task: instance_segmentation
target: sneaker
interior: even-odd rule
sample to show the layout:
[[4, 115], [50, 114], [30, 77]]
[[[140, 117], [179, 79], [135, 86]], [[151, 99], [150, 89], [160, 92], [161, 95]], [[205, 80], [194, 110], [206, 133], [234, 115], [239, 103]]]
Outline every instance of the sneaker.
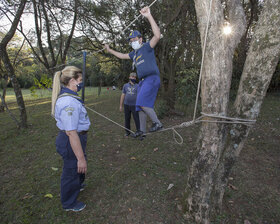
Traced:
[[81, 184], [80, 188], [80, 192], [83, 191], [84, 191], [84, 189], [86, 185], [87, 184]]
[[139, 138], [140, 141], [143, 141], [146, 137], [145, 133], [144, 135], [143, 133]]
[[75, 206], [72, 208], [65, 209], [65, 211], [71, 211], [78, 212], [83, 210], [86, 206], [87, 205], [82, 202], [77, 202]]
[[154, 132], [159, 130], [163, 128], [162, 124], [161, 124], [154, 122], [153, 122], [152, 126], [149, 130], [150, 132]]
[[143, 133], [143, 132], [139, 130], [134, 133], [136, 134], [131, 134], [132, 137], [136, 138], [144, 134]]

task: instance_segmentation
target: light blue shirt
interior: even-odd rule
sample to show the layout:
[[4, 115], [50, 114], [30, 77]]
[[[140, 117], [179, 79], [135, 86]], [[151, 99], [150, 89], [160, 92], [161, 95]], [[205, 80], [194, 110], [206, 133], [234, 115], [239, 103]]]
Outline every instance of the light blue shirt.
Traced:
[[59, 129], [67, 131], [76, 130], [77, 132], [86, 131], [89, 129], [90, 125], [90, 121], [88, 117], [87, 112], [85, 108], [81, 102], [71, 96], [64, 96], [62, 97], [57, 99], [55, 107], [55, 118], [57, 122], [56, 124]]

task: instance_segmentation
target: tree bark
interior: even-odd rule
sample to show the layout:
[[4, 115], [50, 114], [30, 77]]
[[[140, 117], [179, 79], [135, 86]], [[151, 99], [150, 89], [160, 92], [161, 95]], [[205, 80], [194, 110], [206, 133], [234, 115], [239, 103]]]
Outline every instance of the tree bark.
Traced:
[[[216, 123], [202, 123], [197, 145], [198, 153], [190, 168], [188, 183], [185, 192], [183, 208], [184, 213], [187, 219], [197, 223], [210, 223], [210, 216], [214, 214], [217, 207], [221, 208], [224, 192], [230, 171], [242, 148], [250, 130], [250, 127], [242, 125], [237, 125], [228, 126]], [[280, 47], [279, 13], [280, 8], [280, 4], [278, 0], [268, 0], [260, 17], [248, 54], [245, 64], [235, 104], [235, 110], [232, 116], [248, 119], [255, 119], [258, 115], [260, 107], [279, 59]], [[239, 0], [232, 0], [227, 3], [230, 10], [229, 16], [230, 22], [234, 28], [234, 35], [227, 38], [221, 35], [219, 29], [224, 22], [220, 2], [214, 0], [205, 57], [202, 80], [202, 111], [205, 113], [223, 115], [227, 116], [228, 98], [232, 69], [232, 60], [233, 52], [237, 45], [245, 29], [244, 13]], [[208, 1], [196, 0], [196, 9], [198, 17], [202, 43], [203, 44]]]
[[16, 97], [17, 103], [19, 107], [20, 113], [20, 122], [21, 120], [20, 126], [26, 128], [27, 126], [27, 116], [24, 102], [21, 90], [19, 84], [15, 75], [14, 69], [8, 55], [7, 50], [7, 45], [14, 35], [25, 6], [26, 2], [26, 0], [22, 0], [17, 11], [13, 21], [10, 29], [3, 39], [2, 40], [0, 44], [0, 56], [4, 64], [7, 71], [9, 77], [10, 77], [14, 90]]
[[[248, 52], [237, 95], [234, 106], [234, 111], [233, 116], [248, 119], [255, 119], [258, 117], [262, 103], [279, 60], [280, 54], [280, 16], [280, 2], [277, 0], [266, 0], [262, 13], [260, 17]], [[217, 180], [215, 186], [215, 194], [219, 202], [219, 209], [221, 209], [222, 200], [224, 195], [225, 187], [227, 186], [229, 174], [241, 151], [251, 128], [250, 126], [238, 125], [229, 126], [228, 140], [224, 152], [217, 169]]]
[[[222, 34], [222, 29], [224, 22], [224, 18], [223, 9], [220, 1], [213, 0], [211, 9], [210, 8], [210, 1], [204, 0], [196, 0], [195, 4], [197, 15], [202, 46], [204, 45], [205, 31], [207, 26], [208, 10], [212, 10], [211, 14], [203, 68], [202, 73], [201, 92], [202, 112], [209, 114], [213, 114], [226, 116], [228, 107], [232, 70], [232, 60], [234, 51], [241, 37], [245, 30], [245, 16], [239, 0], [233, 0], [227, 3], [232, 12], [230, 14], [230, 23], [235, 24], [233, 36], [228, 37]], [[210, 223], [210, 208], [213, 203], [211, 196], [215, 178], [215, 171], [218, 165], [221, 152], [225, 145], [225, 140], [226, 132], [223, 124], [215, 123], [202, 123], [197, 145], [198, 153], [191, 166], [189, 171], [188, 184], [185, 191], [183, 208], [186, 218], [197, 223]]]

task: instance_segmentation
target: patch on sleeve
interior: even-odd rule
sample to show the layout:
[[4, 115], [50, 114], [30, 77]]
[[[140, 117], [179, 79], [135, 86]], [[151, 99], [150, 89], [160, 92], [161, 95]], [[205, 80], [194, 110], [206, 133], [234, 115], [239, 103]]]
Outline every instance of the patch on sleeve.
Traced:
[[68, 107], [64, 110], [69, 113], [66, 113], [69, 115], [67, 116], [72, 116], [73, 115], [73, 111], [76, 110], [72, 107]]

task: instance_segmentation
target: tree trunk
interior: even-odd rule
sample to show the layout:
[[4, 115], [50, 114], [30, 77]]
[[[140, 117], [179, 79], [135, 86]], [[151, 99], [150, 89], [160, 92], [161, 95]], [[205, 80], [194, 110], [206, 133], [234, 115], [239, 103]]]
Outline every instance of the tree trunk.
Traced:
[[6, 92], [8, 79], [7, 75], [4, 75], [4, 77], [3, 90], [1, 100], [3, 101], [1, 105], [0, 106], [0, 112], [4, 112], [5, 110], [4, 101], [5, 103]]
[[[267, 0], [264, 7], [258, 23], [249, 49], [241, 79], [234, 107], [234, 112], [233, 116], [249, 119], [255, 119], [259, 116], [260, 109], [271, 79], [276, 68], [280, 55], [280, 16], [280, 4], [279, 0]], [[251, 128], [250, 126], [238, 125], [232, 125], [228, 134], [228, 140], [224, 152], [217, 169], [217, 180], [215, 186], [214, 192], [219, 202], [219, 210], [222, 203], [225, 188], [228, 182], [229, 174], [241, 151]]]
[[[227, 112], [232, 71], [232, 62], [234, 50], [239, 42], [241, 37], [245, 30], [245, 16], [239, 0], [233, 0], [228, 3], [230, 23], [235, 24], [234, 33], [230, 36], [226, 36], [222, 34], [222, 29], [224, 22], [223, 8], [220, 1], [213, 0], [211, 10], [209, 0], [196, 0], [195, 4], [202, 46], [204, 45], [205, 32], [207, 24], [209, 9], [211, 12], [209, 28], [203, 68], [202, 73], [201, 92], [202, 112], [209, 114], [213, 114], [227, 116]], [[211, 194], [214, 186], [216, 168], [218, 167], [221, 151], [225, 146], [226, 133], [225, 126], [219, 123], [206, 123], [202, 123], [197, 145], [198, 153], [191, 166], [189, 171], [188, 182], [183, 200], [183, 211], [187, 220], [193, 223], [210, 223], [210, 209], [214, 202]], [[212, 118], [207, 119], [212, 121]]]
[[10, 61], [7, 51], [7, 45], [14, 35], [21, 16], [23, 12], [26, 2], [26, 0], [22, 0], [17, 11], [13, 21], [10, 29], [6, 35], [5, 35], [0, 44], [0, 56], [2, 60], [13, 85], [15, 94], [16, 96], [17, 103], [19, 107], [20, 113], [20, 118], [21, 122], [20, 126], [25, 128], [26, 126], [27, 128], [27, 118], [24, 101], [20, 87], [15, 75], [14, 69]]

